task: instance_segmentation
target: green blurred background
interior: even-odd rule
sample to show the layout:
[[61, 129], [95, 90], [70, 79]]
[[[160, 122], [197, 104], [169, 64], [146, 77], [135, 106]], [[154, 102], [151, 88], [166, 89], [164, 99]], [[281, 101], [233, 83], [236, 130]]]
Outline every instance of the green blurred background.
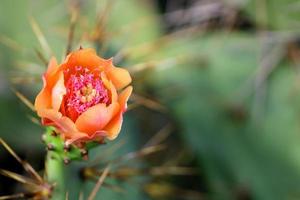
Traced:
[[[152, 176], [148, 174], [128, 180], [108, 180], [111, 184], [123, 188], [121, 193], [109, 187], [101, 188], [96, 199], [180, 199], [255, 200], [289, 200], [300, 199], [300, 21], [300, 2], [296, 0], [137, 0], [79, 0], [75, 1], [47, 0], [11, 0], [0, 2], [0, 136], [23, 158], [28, 161], [43, 174], [45, 148], [40, 139], [44, 129], [31, 121], [37, 116], [15, 95], [14, 90], [18, 90], [32, 102], [42, 85], [41, 75], [46, 68], [43, 58], [47, 61], [53, 54], [60, 62], [64, 58], [70, 34], [72, 12], [79, 12], [73, 33], [72, 49], [76, 49], [80, 46], [96, 48], [99, 54], [106, 58], [114, 57], [115, 65], [128, 68], [133, 77], [134, 94], [129, 105], [129, 110], [126, 114], [122, 131], [119, 138], [91, 152], [90, 159], [103, 155], [103, 160], [108, 160], [142, 148], [153, 136], [158, 135], [167, 147], [164, 151], [124, 164], [129, 167], [140, 166], [182, 166], [192, 168], [195, 173], [177, 176]], [[80, 190], [87, 196], [96, 182], [81, 179], [79, 172], [84, 164], [79, 162], [67, 166], [67, 187], [71, 199], [78, 199]], [[4, 149], [0, 147], [0, 168], [7, 169], [18, 173], [25, 174], [22, 168]], [[21, 185], [5, 177], [0, 177], [0, 195], [12, 194], [23, 190]], [[124, 140], [124, 145], [107, 158], [105, 152]]]

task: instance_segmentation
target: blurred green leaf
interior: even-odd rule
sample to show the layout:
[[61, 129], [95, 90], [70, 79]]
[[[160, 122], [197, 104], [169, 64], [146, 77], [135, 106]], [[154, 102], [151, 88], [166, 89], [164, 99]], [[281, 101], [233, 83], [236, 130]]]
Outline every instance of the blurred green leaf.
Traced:
[[[241, 194], [251, 196], [255, 199], [285, 199], [299, 195], [296, 188], [299, 183], [300, 168], [295, 156], [299, 150], [299, 141], [298, 137], [299, 129], [297, 117], [299, 113], [299, 104], [295, 102], [293, 95], [298, 96], [295, 90], [296, 73], [291, 66], [281, 64], [267, 76], [263, 86], [255, 88], [257, 77], [261, 74], [262, 62], [258, 63], [258, 56], [265, 46], [249, 34], [232, 34], [210, 34], [192, 39], [179, 39], [159, 52], [150, 59], [164, 55], [177, 57], [185, 51], [197, 56], [198, 64], [192, 59], [188, 62], [167, 68], [157, 67], [147, 77], [147, 84], [156, 95], [168, 106], [178, 125], [182, 138], [186, 143], [186, 147], [192, 149], [198, 156], [200, 166], [204, 167], [206, 179], [210, 186], [214, 199], [237, 199]], [[259, 90], [265, 90], [266, 96], [258, 99]], [[260, 110], [259, 115], [254, 111], [258, 103]]]

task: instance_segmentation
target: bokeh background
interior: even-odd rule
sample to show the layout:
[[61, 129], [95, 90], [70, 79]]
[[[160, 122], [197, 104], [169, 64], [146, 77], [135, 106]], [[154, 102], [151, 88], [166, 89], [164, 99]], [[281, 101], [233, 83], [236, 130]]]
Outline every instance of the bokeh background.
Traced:
[[[109, 0], [79, 0], [75, 1], [47, 0], [11, 0], [0, 2], [0, 136], [24, 159], [42, 174], [44, 166], [45, 146], [40, 139], [44, 129], [36, 123], [36, 116], [15, 93], [18, 91], [32, 102], [42, 85], [41, 76], [51, 55], [62, 61], [68, 48], [76, 49], [80, 46], [96, 48], [99, 54], [106, 58], [114, 57], [115, 65], [127, 68], [133, 76], [134, 94], [131, 99], [120, 137], [92, 151], [89, 159], [102, 156], [99, 162], [112, 159], [140, 149], [150, 143], [162, 143], [166, 146], [165, 150], [124, 163], [126, 167], [178, 166], [189, 168], [186, 173], [176, 174], [165, 172], [159, 175], [147, 173], [126, 179], [111, 178], [98, 194], [96, 199], [186, 199], [239, 200], [293, 200], [300, 199], [300, 37], [300, 2], [296, 0]], [[84, 164], [77, 161], [66, 167], [67, 185], [70, 199], [78, 199], [81, 190], [86, 197], [96, 181], [83, 180], [79, 172]], [[22, 167], [1, 146], [0, 151], [0, 168], [26, 175]], [[0, 176], [0, 195], [13, 194], [24, 190], [22, 185], [11, 179]]]

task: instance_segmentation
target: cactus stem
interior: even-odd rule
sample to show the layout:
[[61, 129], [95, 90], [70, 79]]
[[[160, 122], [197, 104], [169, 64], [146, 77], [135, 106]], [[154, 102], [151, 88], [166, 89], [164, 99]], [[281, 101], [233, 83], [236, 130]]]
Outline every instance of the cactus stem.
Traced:
[[54, 155], [51, 155], [50, 158], [51, 160], [55, 160], [56, 159]]
[[48, 152], [46, 159], [46, 167], [47, 181], [53, 185], [54, 186], [53, 191], [53, 195], [51, 199], [54, 200], [61, 200], [65, 199], [65, 190], [64, 171], [64, 167], [61, 159], [56, 159], [54, 154], [56, 153], [54, 152]]

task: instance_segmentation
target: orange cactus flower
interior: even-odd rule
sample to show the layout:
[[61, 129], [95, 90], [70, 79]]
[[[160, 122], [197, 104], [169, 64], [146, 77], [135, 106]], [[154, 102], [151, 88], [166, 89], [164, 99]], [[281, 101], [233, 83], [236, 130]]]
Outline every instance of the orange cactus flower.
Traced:
[[120, 68], [114, 66], [111, 59], [106, 60], [98, 57], [93, 49], [80, 49], [69, 54], [62, 64], [57, 64], [55, 57], [50, 60], [47, 71], [43, 76], [43, 88], [37, 96], [35, 100], [35, 106], [38, 116], [41, 117], [43, 125], [54, 126], [59, 134], [64, 138], [66, 144], [69, 144], [107, 138], [111, 140], [115, 139], [118, 135], [121, 129], [123, 118], [123, 113], [126, 111], [128, 99], [132, 92], [132, 86], [128, 86], [131, 82], [131, 77], [126, 69]]

